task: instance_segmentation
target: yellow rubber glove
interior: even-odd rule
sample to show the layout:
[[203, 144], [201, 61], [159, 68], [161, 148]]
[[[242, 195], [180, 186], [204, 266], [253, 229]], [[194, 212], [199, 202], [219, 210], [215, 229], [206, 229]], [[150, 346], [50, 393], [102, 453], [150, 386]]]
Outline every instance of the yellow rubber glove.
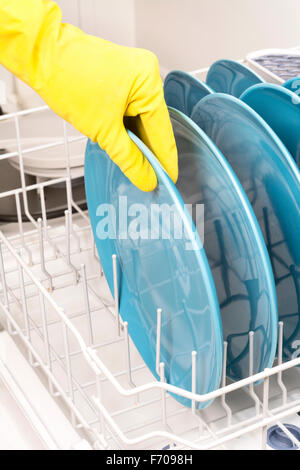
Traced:
[[54, 111], [103, 148], [124, 173], [136, 186], [145, 191], [152, 191], [157, 185], [156, 176], [151, 166], [128, 136], [123, 123], [124, 116], [138, 116], [137, 121], [140, 136], [157, 157], [173, 181], [177, 181], [178, 174], [177, 151], [169, 115], [164, 99], [162, 82], [160, 78], [158, 62], [154, 54], [145, 50], [120, 46], [99, 38], [85, 34], [77, 28], [68, 24], [63, 24], [61, 11], [56, 3], [48, 0], [0, 0], [0, 63], [39, 93], [46, 102]]

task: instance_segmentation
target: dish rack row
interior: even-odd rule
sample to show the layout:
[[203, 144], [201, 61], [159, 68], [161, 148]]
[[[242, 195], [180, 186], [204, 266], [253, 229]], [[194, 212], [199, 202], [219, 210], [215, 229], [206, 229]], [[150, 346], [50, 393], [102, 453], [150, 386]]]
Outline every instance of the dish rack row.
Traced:
[[[287, 421], [299, 425], [300, 399], [300, 359], [295, 352], [295, 359], [282, 363], [282, 344], [284, 324], [279, 322], [278, 356], [275, 366], [253, 376], [253, 332], [249, 334], [250, 353], [249, 378], [230, 384], [226, 378], [226, 341], [224, 345], [223, 375], [221, 388], [205, 395], [197, 395], [195, 391], [196, 375], [202, 371], [196, 370], [196, 352], [191, 355], [191, 387], [189, 392], [166, 383], [163, 364], [160, 359], [161, 320], [163, 313], [157, 305], [156, 365], [161, 381], [155, 381], [128, 335], [128, 324], [122, 321], [118, 309], [118, 282], [116, 274], [116, 256], [112, 258], [114, 274], [114, 299], [110, 294], [96, 250], [87, 212], [79, 207], [72, 197], [72, 168], [70, 164], [70, 140], [66, 125], [62, 120], [62, 134], [57, 141], [26, 147], [26, 154], [50, 147], [55, 151], [59, 147], [64, 149], [66, 161], [66, 176], [27, 185], [24, 169], [24, 152], [19, 122], [50, 111], [47, 106], [0, 116], [0, 124], [11, 122], [14, 126], [17, 151], [0, 155], [1, 160], [19, 157], [20, 187], [0, 193], [0, 198], [14, 198], [19, 223], [2, 225], [0, 235], [0, 291], [1, 321], [62, 410], [66, 413], [75, 429], [96, 449], [214, 449], [267, 448], [267, 427], [277, 424], [296, 445], [300, 444], [283, 423]], [[65, 184], [67, 205], [63, 218], [47, 220], [46, 187]], [[27, 196], [31, 190], [39, 194], [42, 218], [36, 220], [30, 212]], [[192, 399], [192, 409], [185, 408], [172, 397], [171, 393]], [[196, 402], [205, 402], [214, 399], [213, 403], [206, 410], [196, 410]], [[23, 220], [21, 207], [23, 207], [27, 221]]]

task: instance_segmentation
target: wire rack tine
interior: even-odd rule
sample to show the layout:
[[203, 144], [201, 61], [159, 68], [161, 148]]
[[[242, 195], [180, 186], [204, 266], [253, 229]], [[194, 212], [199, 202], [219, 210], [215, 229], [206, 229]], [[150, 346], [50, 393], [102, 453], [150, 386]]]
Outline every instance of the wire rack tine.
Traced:
[[[106, 431], [105, 420], [103, 414], [100, 410], [99, 415], [99, 426], [101, 435], [102, 435], [105, 442], [105, 446], [107, 449], [108, 445], [106, 441]], [[97, 373], [96, 376], [96, 385], [97, 397], [100, 402], [102, 401], [102, 395], [101, 378], [101, 374]]]
[[47, 270], [45, 264], [44, 240], [43, 233], [43, 227], [42, 220], [40, 217], [38, 220], [39, 246], [40, 250], [40, 260], [41, 270], [48, 280], [49, 285], [48, 289], [51, 293], [53, 289], [53, 282], [52, 277], [50, 274]]
[[[9, 302], [8, 289], [6, 279], [5, 269], [4, 264], [2, 248], [2, 243], [0, 243], [0, 266], [1, 280], [2, 288], [4, 299], [4, 307], [9, 310]], [[10, 321], [8, 317], [6, 317], [6, 321], [7, 327], [9, 334], [13, 336], [15, 332]]]
[[[250, 330], [249, 335], [249, 377], [253, 376], [254, 356], [254, 332]], [[254, 390], [254, 383], [252, 382], [249, 386], [249, 393], [253, 400], [255, 404], [256, 415], [257, 414], [258, 415], [260, 411], [260, 401], [257, 395]]]
[[28, 264], [32, 266], [32, 253], [30, 249], [27, 246], [25, 242], [23, 229], [23, 225], [20, 202], [19, 193], [15, 193], [15, 199], [17, 212], [17, 216], [19, 232], [22, 246], [25, 252], [27, 253], [28, 257]]
[[70, 221], [69, 212], [67, 209], [65, 212], [65, 217], [66, 237], [66, 256], [67, 262], [69, 266], [74, 273], [74, 279], [76, 284], [78, 280], [78, 275], [77, 270], [71, 261], [71, 242], [70, 238], [71, 236], [70, 225]]
[[[19, 280], [21, 297], [22, 309], [23, 307], [24, 321], [25, 329], [27, 338], [30, 343], [32, 342], [31, 338], [30, 319], [27, 306], [26, 293], [25, 286], [23, 269], [21, 265], [19, 264], [18, 263], [19, 275]], [[34, 367], [38, 365], [39, 364], [34, 361], [31, 351], [29, 351], [29, 360], [30, 364]]]
[[[224, 387], [226, 386], [226, 378], [227, 358], [227, 353], [228, 343], [224, 340], [223, 347], [223, 360], [222, 375], [222, 379], [221, 386]], [[225, 411], [227, 418], [227, 422], [228, 426], [230, 426], [232, 421], [232, 413], [231, 409], [226, 402], [226, 394], [221, 395], [221, 402], [222, 406]]]
[[[65, 351], [65, 357], [67, 374], [68, 386], [68, 392], [70, 397], [72, 401], [73, 404], [74, 402], [74, 391], [73, 384], [72, 369], [71, 365], [70, 348], [69, 343], [68, 330], [67, 325], [63, 322], [62, 321], [63, 336]], [[72, 409], [71, 411], [71, 415], [72, 423], [75, 427], [76, 425], [76, 418], [74, 413]]]
[[156, 340], [156, 371], [159, 376], [160, 353], [161, 351], [161, 339], [162, 319], [162, 310], [163, 309], [159, 308], [157, 310], [157, 321]]
[[35, 220], [30, 213], [29, 209], [28, 202], [26, 187], [25, 173], [24, 168], [23, 157], [21, 141], [20, 130], [19, 121], [19, 117], [16, 113], [14, 117], [16, 136], [18, 153], [19, 161], [19, 165], [21, 181], [23, 199], [24, 207], [25, 214], [30, 222], [36, 227], [37, 225]]
[[84, 294], [85, 306], [87, 317], [88, 328], [89, 336], [89, 345], [93, 345], [94, 341], [93, 328], [91, 312], [89, 297], [88, 288], [87, 277], [86, 272], [86, 268], [85, 264], [81, 264], [81, 271], [83, 288]]
[[[65, 146], [67, 177], [60, 180], [66, 184], [67, 204], [68, 209], [65, 214], [66, 250], [61, 249], [61, 238], [56, 238], [52, 222], [47, 220], [45, 188], [56, 183], [51, 181], [26, 186], [23, 155], [31, 153], [31, 148], [22, 149], [19, 124], [20, 116], [46, 111], [47, 107], [14, 114], [4, 117], [13, 119], [15, 126], [22, 187], [7, 193], [0, 193], [0, 198], [14, 196], [16, 200], [19, 234], [8, 239], [1, 233], [0, 240], [5, 252], [4, 258], [0, 248], [0, 269], [2, 292], [0, 302], [11, 333], [21, 338], [31, 357], [31, 361], [34, 366], [40, 365], [48, 380], [50, 391], [68, 406], [74, 427], [81, 427], [89, 433], [100, 448], [113, 447], [115, 443], [122, 448], [150, 443], [153, 438], [177, 443], [185, 448], [209, 448], [220, 447], [251, 432], [261, 435], [261, 446], [266, 449], [267, 427], [275, 423], [297, 444], [297, 440], [292, 438], [281, 420], [300, 410], [300, 399], [287, 400], [289, 391], [283, 370], [295, 369], [300, 363], [299, 359], [283, 363], [283, 324], [279, 326], [278, 349], [278, 365], [260, 374], [253, 375], [253, 331], [249, 335], [249, 378], [226, 386], [226, 368], [227, 342], [224, 343], [222, 388], [205, 397], [196, 394], [197, 374], [201, 373], [196, 366], [196, 354], [192, 360], [192, 386], [188, 396], [183, 389], [172, 388], [165, 380], [165, 366], [161, 360], [162, 309], [157, 310], [156, 326], [155, 365], [160, 381], [140, 381], [140, 374], [147, 373], [145, 365], [134, 366], [135, 355], [130, 356], [130, 342], [127, 322], [122, 322], [119, 313], [119, 289], [117, 275], [117, 259], [113, 260], [114, 282], [116, 286], [114, 299], [117, 337], [111, 341], [95, 344], [95, 327], [93, 323], [94, 315], [113, 315], [93, 286], [93, 279], [100, 279], [103, 273], [93, 237], [85, 254], [85, 243], [81, 245], [81, 229], [81, 224], [88, 224], [88, 216], [73, 202], [69, 140], [65, 123], [62, 140], [41, 147], [49, 148], [60, 145]], [[83, 282], [84, 306], [81, 312], [70, 312], [68, 318], [53, 300], [54, 293], [46, 292], [31, 268], [18, 255], [19, 246], [26, 252], [30, 262], [30, 255], [40, 249], [42, 273], [49, 279], [45, 271], [45, 241], [53, 248], [55, 262], [61, 262], [74, 272], [77, 284], [79, 272], [71, 260], [75, 251], [73, 244], [71, 253], [71, 238], [76, 244], [76, 252], [85, 262], [80, 261], [80, 278]], [[173, 433], [168, 425], [173, 419], [198, 418], [198, 411], [195, 411], [197, 401], [206, 401], [217, 397], [221, 398], [221, 405], [227, 415], [222, 417], [222, 427], [216, 430], [203, 419], [201, 423], [207, 432], [199, 434], [199, 429], [191, 436], [192, 429], [187, 430], [188, 439]], [[233, 421], [233, 411], [226, 400], [230, 392], [246, 390], [252, 396], [251, 411], [255, 408], [255, 416], [244, 417], [238, 422]], [[114, 348], [125, 349], [125, 369], [112, 373], [100, 357], [108, 344]], [[39, 191], [42, 217], [42, 221], [35, 221], [29, 210], [27, 196], [29, 190]], [[137, 427], [138, 437], [128, 437], [120, 421], [129, 421], [128, 416], [132, 412], [143, 417], [142, 423]], [[78, 382], [74, 361], [80, 356], [92, 374], [88, 383]], [[280, 388], [280, 405], [275, 407], [270, 396], [270, 378], [273, 374]], [[119, 397], [120, 408], [113, 413], [106, 407], [106, 388]], [[172, 395], [177, 392], [192, 402], [192, 410], [177, 406], [174, 411], [170, 405], [174, 402]], [[57, 349], [50, 332], [56, 324], [63, 327], [63, 351]], [[77, 394], [93, 412], [93, 419], [87, 419], [78, 409]], [[85, 259], [96, 261], [100, 267], [95, 276], [86, 276]], [[80, 332], [72, 321], [82, 318], [88, 331], [89, 342], [85, 342]], [[21, 214], [20, 193], [23, 197], [25, 215], [34, 225], [34, 230], [26, 230]], [[39, 301], [39, 319], [33, 318], [29, 303], [36, 296]], [[144, 425], [155, 427], [155, 423], [165, 425], [169, 432], [162, 432], [156, 429], [151, 434], [144, 431]], [[262, 404], [254, 390], [254, 382], [264, 381]], [[143, 412], [151, 405], [155, 406], [159, 406], [158, 415], [147, 419]], [[67, 384], [62, 387], [56, 379], [56, 370], [63, 368]], [[53, 274], [51, 265], [52, 283], [64, 276], [59, 270]], [[149, 404], [146, 398], [157, 388], [160, 393]], [[34, 343], [36, 336], [42, 345], [42, 357], [38, 353]], [[19, 271], [19, 282], [14, 288], [12, 280]], [[76, 284], [67, 280], [66, 285], [77, 290]], [[93, 294], [93, 309], [90, 305], [89, 294]], [[129, 385], [129, 389], [122, 386], [123, 378]], [[96, 400], [90, 395], [96, 389]], [[78, 347], [73, 349], [73, 339]], [[98, 305], [94, 308], [94, 296]], [[10, 268], [12, 260], [16, 267]], [[24, 315], [15, 314], [16, 309]], [[16, 318], [25, 324], [19, 325]], [[133, 382], [133, 373], [138, 385]], [[132, 404], [133, 397], [139, 400]], [[58, 314], [58, 320], [51, 317]], [[10, 265], [6, 269], [6, 259]]]
[[67, 199], [67, 203], [70, 220], [70, 229], [72, 234], [76, 240], [77, 245], [80, 252], [80, 240], [73, 228], [73, 213], [72, 209], [73, 205], [72, 179], [71, 172], [71, 165], [70, 158], [69, 143], [67, 131], [67, 125], [66, 121], [63, 121], [64, 148], [65, 152], [66, 160], [67, 180], [66, 181]]
[[[192, 393], [196, 393], [197, 374], [197, 368], [196, 370], [197, 360], [197, 353], [196, 351], [192, 351], [191, 355], [192, 365], [192, 388], [191, 386]], [[196, 404], [195, 400], [192, 400], [192, 413], [195, 414], [196, 408]]]
[[[264, 378], [263, 393], [263, 416], [265, 419], [268, 415], [269, 409], [269, 378], [268, 376]], [[265, 450], [267, 446], [267, 431], [268, 427], [263, 425], [261, 433], [261, 446], [262, 450]]]
[[128, 382], [130, 387], [135, 388], [136, 386], [132, 378], [131, 358], [130, 351], [130, 342], [128, 328], [128, 321], [124, 322], [124, 340], [125, 352], [126, 364], [127, 376]]
[[[283, 346], [283, 334], [284, 324], [281, 320], [278, 325], [278, 364], [280, 365], [282, 364]], [[282, 399], [284, 406], [287, 402], [287, 390], [283, 382], [281, 370], [278, 374], [277, 378], [278, 384], [282, 391]]]
[[120, 336], [121, 332], [120, 322], [119, 303], [119, 292], [118, 285], [117, 264], [117, 257], [114, 253], [112, 256], [113, 272], [113, 276], [114, 296], [115, 316], [116, 317], [117, 331], [118, 336]]
[[[50, 343], [49, 338], [49, 332], [47, 320], [47, 316], [46, 311], [44, 298], [41, 292], [40, 291], [39, 296], [39, 297], [41, 312], [42, 323], [44, 340], [46, 364], [48, 368], [50, 373], [52, 373], [52, 360]], [[49, 374], [48, 379], [48, 385], [51, 395], [54, 396], [55, 394], [55, 390], [54, 392], [52, 381]]]
[[[167, 419], [166, 402], [166, 394], [164, 390], [162, 390], [161, 393], [162, 413], [162, 422], [166, 427], [167, 423]], [[163, 383], [165, 382], [165, 365], [162, 361], [162, 363], [160, 363], [159, 368], [160, 381]]]

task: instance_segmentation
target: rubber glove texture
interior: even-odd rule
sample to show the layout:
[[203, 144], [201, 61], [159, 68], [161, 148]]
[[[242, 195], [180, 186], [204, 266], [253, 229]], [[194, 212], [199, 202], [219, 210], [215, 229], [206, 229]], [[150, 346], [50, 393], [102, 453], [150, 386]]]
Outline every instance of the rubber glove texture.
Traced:
[[162, 82], [160, 77], [158, 61], [154, 54], [143, 49], [120, 46], [100, 38], [86, 34], [74, 26], [63, 23], [61, 10], [55, 2], [44, 0], [0, 0], [0, 63], [35, 90], [55, 112], [92, 140], [101, 146], [133, 184], [144, 191], [151, 191], [158, 185], [155, 173], [146, 159], [128, 136], [124, 124], [124, 116], [136, 117], [135, 124], [144, 143], [149, 146], [173, 181], [177, 182], [178, 172], [177, 150], [168, 111], [164, 99]]

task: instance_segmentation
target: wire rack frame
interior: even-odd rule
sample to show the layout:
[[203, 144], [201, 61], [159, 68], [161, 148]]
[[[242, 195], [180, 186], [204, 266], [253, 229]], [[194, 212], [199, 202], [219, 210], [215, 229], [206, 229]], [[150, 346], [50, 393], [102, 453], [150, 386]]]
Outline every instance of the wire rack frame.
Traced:
[[[0, 121], [14, 121], [21, 187], [0, 194], [0, 198], [14, 197], [18, 216], [17, 233], [6, 233], [6, 226], [0, 233], [0, 302], [3, 320], [9, 333], [28, 356], [28, 361], [48, 387], [50, 393], [68, 414], [74, 427], [86, 436], [95, 449], [163, 448], [171, 444], [178, 449], [199, 449], [234, 448], [234, 443], [244, 436], [255, 435], [255, 447], [267, 448], [267, 428], [276, 423], [296, 445], [300, 444], [282, 423], [282, 419], [300, 412], [299, 357], [287, 362], [282, 362], [283, 322], [279, 323], [277, 365], [253, 376], [253, 332], [249, 332], [249, 377], [238, 382], [226, 384], [226, 365], [227, 343], [224, 342], [223, 374], [221, 388], [205, 395], [195, 393], [196, 375], [196, 352], [191, 352], [191, 391], [184, 390], [166, 383], [163, 365], [160, 360], [161, 321], [164, 312], [157, 306], [156, 366], [161, 381], [155, 381], [136, 351], [128, 334], [128, 324], [122, 321], [118, 309], [118, 282], [116, 272], [116, 256], [111, 257], [114, 276], [114, 298], [103, 294], [106, 288], [101, 264], [97, 255], [87, 213], [81, 210], [72, 197], [72, 172], [66, 123], [62, 122], [62, 138], [58, 139], [57, 146], [63, 145], [66, 158], [66, 176], [26, 186], [20, 123], [24, 116], [46, 112], [49, 108], [43, 107], [14, 113], [0, 117]], [[66, 187], [67, 207], [64, 217], [58, 223], [47, 220], [45, 187], [63, 183]], [[27, 197], [29, 191], [39, 191], [42, 217], [36, 221], [30, 212]], [[241, 393], [248, 413], [237, 411], [232, 396]], [[171, 393], [193, 400], [191, 409], [181, 406], [171, 397]], [[196, 411], [196, 403], [214, 400], [207, 411]], [[114, 370], [113, 362], [107, 361], [107, 356], [122, 360], [118, 370]], [[80, 302], [70, 309], [66, 301], [77, 296]], [[210, 417], [210, 410], [218, 404], [218, 417]], [[22, 222], [21, 202], [29, 223]], [[11, 158], [16, 153], [5, 153], [0, 159]], [[100, 339], [99, 334], [107, 323], [109, 327]], [[27, 153], [35, 151], [41, 146], [26, 148]], [[286, 379], [285, 372], [294, 379]], [[261, 386], [255, 386], [261, 380]]]

